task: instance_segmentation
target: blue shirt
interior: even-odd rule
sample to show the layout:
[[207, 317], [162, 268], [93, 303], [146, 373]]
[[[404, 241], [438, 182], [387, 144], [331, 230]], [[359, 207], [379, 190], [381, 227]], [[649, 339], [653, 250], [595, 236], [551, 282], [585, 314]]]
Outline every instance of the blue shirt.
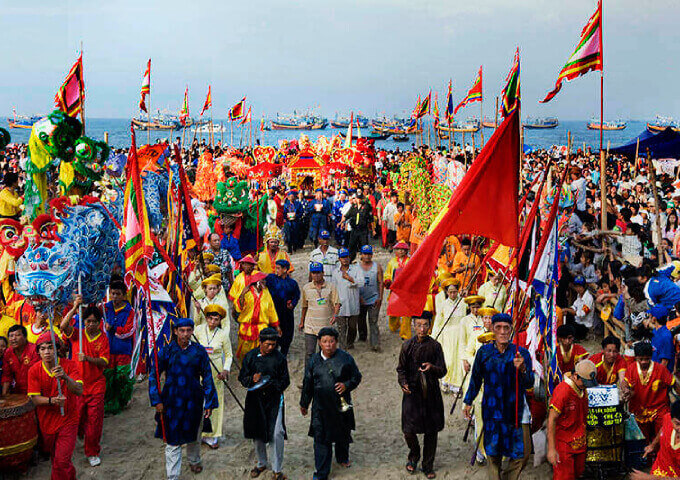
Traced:
[[664, 359], [668, 360], [667, 368], [672, 374], [674, 370], [675, 351], [673, 337], [672, 333], [668, 330], [666, 326], [664, 325], [654, 331], [651, 342], [653, 348], [652, 361], [659, 363]]
[[242, 257], [238, 241], [232, 234], [223, 234], [220, 245], [222, 249], [228, 250], [230, 254], [235, 261], [239, 261]]
[[[274, 274], [268, 274], [266, 278], [266, 284], [273, 300], [276, 311], [280, 319], [282, 315], [289, 315], [292, 317], [293, 311], [300, 298], [300, 290], [296, 281], [289, 276], [282, 278]], [[292, 309], [287, 308], [287, 303], [290, 299], [292, 303]]]

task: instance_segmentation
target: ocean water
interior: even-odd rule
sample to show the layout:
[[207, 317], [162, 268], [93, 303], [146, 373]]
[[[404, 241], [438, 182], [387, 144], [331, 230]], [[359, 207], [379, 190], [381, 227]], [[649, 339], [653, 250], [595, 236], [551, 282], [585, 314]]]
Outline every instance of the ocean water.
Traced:
[[[548, 148], [554, 145], [567, 145], [567, 132], [571, 132], [574, 149], [584, 145], [599, 149], [599, 131], [587, 129], [587, 120], [571, 121], [561, 121], [556, 129], [536, 130], [524, 129], [524, 143], [534, 148]], [[118, 148], [127, 148], [130, 144], [130, 121], [126, 119], [109, 119], [86, 118], [86, 135], [99, 141], [104, 139], [104, 133], [108, 132], [110, 146]], [[280, 140], [298, 139], [302, 132], [314, 141], [321, 135], [331, 137], [342, 130], [329, 127], [323, 130], [305, 131], [259, 131], [259, 121], [253, 121], [253, 138], [261, 140], [262, 145], [278, 145]], [[627, 127], [620, 131], [604, 131], [604, 147], [610, 142], [612, 147], [621, 145], [628, 142], [646, 129], [646, 121], [628, 121]], [[233, 136], [228, 132], [215, 134], [215, 141], [222, 139], [229, 145], [231, 137], [236, 147], [247, 142], [245, 131], [241, 137], [241, 129], [234, 124]], [[392, 149], [398, 148], [407, 150], [415, 140], [415, 135], [410, 135], [410, 142], [394, 142], [389, 138], [383, 141], [376, 141], [376, 148]], [[168, 139], [172, 140], [178, 136], [182, 138], [182, 131], [163, 132], [151, 131], [150, 138], [152, 143], [159, 139]], [[27, 143], [30, 130], [18, 129], [9, 129], [13, 142]], [[147, 131], [136, 131], [138, 146], [147, 143]], [[185, 131], [185, 142], [190, 142], [195, 136], [189, 129]], [[485, 142], [491, 135], [494, 130], [483, 128]], [[481, 142], [480, 132], [476, 132], [474, 145], [479, 146]], [[462, 133], [456, 133], [454, 138], [457, 143], [462, 142]], [[465, 134], [465, 141], [471, 145], [470, 134]], [[223, 121], [227, 127], [230, 123], [225, 120], [215, 120], [216, 125]], [[367, 135], [370, 129], [362, 129], [362, 134]], [[434, 146], [434, 134], [430, 133], [431, 142]], [[443, 145], [448, 145], [448, 140], [442, 140]], [[0, 125], [6, 128], [6, 119]], [[427, 143], [427, 133], [423, 133], [424, 138]], [[202, 138], [206, 138], [206, 134], [202, 134]], [[196, 134], [199, 139], [201, 134]]]

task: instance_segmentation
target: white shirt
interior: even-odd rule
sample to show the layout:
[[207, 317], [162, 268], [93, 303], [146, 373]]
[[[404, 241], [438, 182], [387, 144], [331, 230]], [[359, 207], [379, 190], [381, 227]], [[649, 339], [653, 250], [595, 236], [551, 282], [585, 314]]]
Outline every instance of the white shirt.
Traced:
[[594, 299], [591, 293], [587, 289], [583, 295], [577, 298], [571, 307], [575, 310], [575, 321], [588, 328], [592, 328], [593, 326], [595, 310], [594, 305]]

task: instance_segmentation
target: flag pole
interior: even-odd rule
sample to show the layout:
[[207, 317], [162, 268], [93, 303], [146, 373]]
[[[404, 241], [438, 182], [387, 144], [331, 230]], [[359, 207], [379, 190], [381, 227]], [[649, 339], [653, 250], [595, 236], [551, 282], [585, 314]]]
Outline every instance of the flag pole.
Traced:
[[604, 33], [603, 26], [603, 10], [602, 6], [603, 0], [600, 0], [599, 4], [600, 14], [600, 53], [602, 61], [602, 65], [600, 83], [600, 179], [601, 201], [601, 230], [606, 230], [607, 224], [606, 220], [607, 210], [606, 179], [606, 160], [605, 153], [603, 149], [603, 100], [604, 78], [604, 65], [603, 42], [603, 37]]
[[211, 148], [214, 148], [214, 136], [213, 119], [213, 115], [212, 100], [211, 98], [210, 111], [210, 133], [211, 141], [210, 139], [211, 144]]
[[231, 119], [231, 114], [230, 117], [230, 146], [234, 145], [233, 144], [233, 119]]
[[[81, 94], [81, 103], [80, 114], [82, 125], [82, 132], [85, 136], [86, 126], [84, 111], [85, 96]], [[81, 51], [80, 55], [81, 59], [80, 65], [81, 71], [81, 75], [83, 78], [83, 83], [82, 87], [84, 91], [84, 77], [82, 57], [83, 57], [83, 43], [81, 39]], [[56, 356], [56, 350], [55, 353]]]
[[[481, 143], [480, 148], [483, 148], [484, 144], [483, 123], [484, 119], [483, 114], [483, 93], [482, 91], [482, 96], [480, 100], [480, 124], [479, 122], [480, 135]], [[483, 86], [483, 80], [482, 82], [482, 88]]]
[[149, 63], [149, 82], [148, 105], [146, 109], [147, 111], [147, 144], [151, 146], [150, 137], [150, 126], [151, 122], [150, 122], [151, 100], [150, 78], [151, 74], [150, 65]]
[[498, 115], [499, 107], [498, 102], [499, 100], [497, 95], [495, 98], [495, 112], [494, 125], [494, 129], [497, 128], [498, 124]]

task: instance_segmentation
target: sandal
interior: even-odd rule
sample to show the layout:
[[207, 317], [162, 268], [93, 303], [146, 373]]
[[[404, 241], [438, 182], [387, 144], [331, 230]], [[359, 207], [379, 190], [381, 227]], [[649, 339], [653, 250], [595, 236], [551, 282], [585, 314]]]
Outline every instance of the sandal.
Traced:
[[190, 465], [190, 469], [192, 472], [197, 474], [202, 472], [203, 468], [202, 465], [198, 464], [196, 465]]
[[286, 480], [289, 478], [282, 472], [277, 472], [279, 473], [274, 473], [274, 480]]
[[414, 474], [416, 471], [417, 463], [412, 461], [408, 461], [406, 465], [406, 469], [410, 474]]
[[250, 477], [253, 478], [257, 478], [260, 474], [266, 470], [266, 467], [259, 467], [255, 466], [250, 472]]
[[425, 473], [427, 479], [432, 479], [436, 478], [436, 473], [434, 471], [430, 471], [430, 472]]

